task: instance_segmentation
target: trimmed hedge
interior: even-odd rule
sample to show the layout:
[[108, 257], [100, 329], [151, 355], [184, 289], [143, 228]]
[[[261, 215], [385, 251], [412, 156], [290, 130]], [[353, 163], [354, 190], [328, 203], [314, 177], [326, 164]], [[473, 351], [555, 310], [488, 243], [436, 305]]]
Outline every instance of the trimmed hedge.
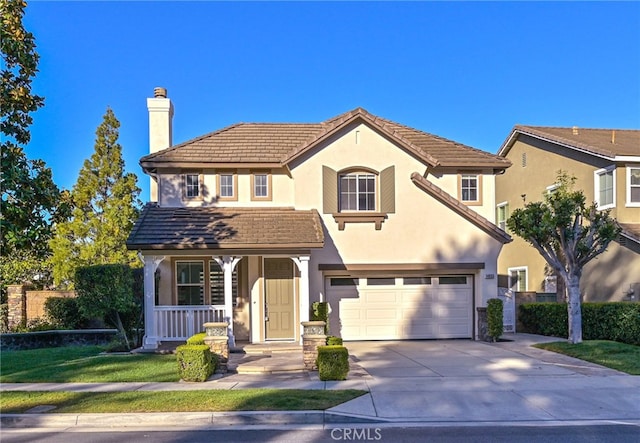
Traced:
[[179, 374], [181, 379], [185, 381], [196, 382], [205, 382], [211, 374], [215, 371], [215, 367], [217, 363], [217, 358], [215, 359], [208, 346], [204, 345], [182, 345], [176, 348], [176, 353], [177, 357]]
[[332, 336], [328, 336], [326, 340], [326, 344], [329, 346], [342, 346], [343, 344], [343, 339], [339, 337]]
[[[640, 303], [620, 302], [612, 302], [608, 303], [582, 303], [582, 316], [583, 340], [611, 340], [634, 345], [640, 345]], [[527, 332], [541, 335], [567, 338], [568, 330], [568, 315], [566, 303], [531, 303], [519, 305], [519, 319]]]
[[186, 344], [189, 345], [203, 345], [205, 344], [204, 339], [206, 337], [206, 333], [202, 332], [194, 335], [190, 337], [186, 340]]
[[84, 317], [81, 315], [76, 298], [56, 297], [49, 297], [44, 304], [44, 310], [49, 321], [58, 328], [72, 330], [79, 329], [84, 325], [85, 321]]
[[324, 381], [331, 380], [345, 380], [349, 372], [348, 351], [344, 346], [318, 346], [317, 348], [318, 352], [317, 363], [320, 380]]
[[503, 301], [498, 298], [492, 298], [487, 301], [487, 312], [488, 330], [488, 334], [494, 342], [498, 340], [502, 335], [504, 331], [503, 318]]

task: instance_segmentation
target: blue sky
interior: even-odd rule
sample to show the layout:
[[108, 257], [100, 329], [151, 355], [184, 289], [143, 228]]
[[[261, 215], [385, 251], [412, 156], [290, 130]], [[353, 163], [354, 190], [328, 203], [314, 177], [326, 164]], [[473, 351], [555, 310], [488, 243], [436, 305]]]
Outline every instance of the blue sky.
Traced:
[[148, 200], [148, 179], [140, 170], [137, 160], [148, 152], [148, 121], [146, 103], [156, 85], [166, 87], [175, 107], [174, 144], [237, 122], [318, 122], [360, 106], [377, 115], [484, 150], [495, 153], [515, 124], [640, 129], [640, 2], [263, 2], [30, 2], [23, 23], [35, 35], [41, 59], [33, 90], [46, 98], [45, 106], [33, 115], [32, 140], [26, 150], [29, 158], [42, 158], [53, 170], [55, 183], [70, 190], [85, 159], [92, 155], [96, 129], [109, 105], [121, 122], [120, 137], [127, 169], [138, 175], [142, 200]]

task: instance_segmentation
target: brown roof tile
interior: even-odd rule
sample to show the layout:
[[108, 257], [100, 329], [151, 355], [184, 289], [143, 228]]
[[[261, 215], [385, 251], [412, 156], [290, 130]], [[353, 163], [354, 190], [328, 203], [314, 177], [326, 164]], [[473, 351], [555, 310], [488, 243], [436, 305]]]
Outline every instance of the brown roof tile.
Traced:
[[140, 160], [143, 166], [159, 166], [163, 163], [263, 163], [286, 164], [309, 150], [351, 122], [361, 119], [389, 137], [405, 149], [431, 166], [489, 168], [505, 169], [511, 164], [508, 160], [465, 145], [378, 117], [361, 108], [357, 108], [320, 123], [239, 123], [144, 157]]
[[427, 180], [416, 171], [411, 175], [411, 179], [416, 186], [442, 203], [490, 235], [495, 239], [504, 244], [512, 241], [511, 236], [497, 226], [444, 191], [434, 184]]
[[613, 159], [617, 156], [640, 156], [640, 130], [610, 129], [577, 128], [565, 127], [548, 127], [516, 125], [512, 132], [499, 151], [501, 155], [506, 155], [518, 133], [544, 139], [579, 150]]
[[268, 248], [272, 250], [298, 248], [319, 248], [323, 246], [324, 240], [322, 225], [318, 212], [314, 210], [295, 210], [291, 208], [220, 208], [216, 207], [176, 208], [159, 207], [155, 204], [147, 204], [127, 240], [127, 249], [251, 249]]
[[622, 229], [622, 234], [640, 244], [640, 223], [618, 223]]

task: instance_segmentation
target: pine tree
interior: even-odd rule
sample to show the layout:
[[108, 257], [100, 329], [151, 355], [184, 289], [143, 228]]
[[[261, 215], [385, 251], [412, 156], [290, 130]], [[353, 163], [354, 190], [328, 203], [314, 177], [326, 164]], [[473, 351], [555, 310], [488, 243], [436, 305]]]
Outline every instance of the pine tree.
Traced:
[[137, 258], [134, 252], [127, 251], [125, 242], [139, 213], [141, 203], [138, 197], [140, 190], [137, 186], [137, 177], [132, 173], [124, 173], [124, 161], [122, 157], [122, 148], [118, 141], [120, 124], [112, 110], [108, 107], [102, 121], [96, 131], [96, 138], [93, 155], [84, 162], [77, 181], [71, 192], [72, 211], [68, 220], [57, 225], [55, 238], [51, 242], [54, 281], [60, 286], [72, 287], [77, 267], [104, 264], [137, 264]]

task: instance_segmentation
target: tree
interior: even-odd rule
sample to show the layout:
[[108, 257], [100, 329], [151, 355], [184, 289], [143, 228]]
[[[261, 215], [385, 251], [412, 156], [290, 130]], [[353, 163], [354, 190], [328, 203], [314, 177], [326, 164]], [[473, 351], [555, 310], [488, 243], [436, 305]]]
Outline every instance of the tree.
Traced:
[[2, 136], [0, 147], [1, 156], [0, 197], [0, 221], [2, 260], [0, 264], [0, 275], [3, 285], [31, 280], [38, 274], [42, 276], [48, 274], [43, 260], [49, 255], [48, 240], [52, 237], [51, 220], [60, 197], [59, 191], [52, 179], [52, 173], [42, 160], [29, 160], [21, 145], [27, 145], [30, 140], [29, 128], [33, 120], [31, 114], [44, 105], [43, 97], [33, 94], [31, 83], [36, 74], [39, 57], [35, 50], [35, 40], [33, 34], [25, 30], [22, 22], [26, 2], [19, 0], [0, 0], [1, 17], [0, 46], [2, 54], [0, 125]]
[[554, 192], [546, 194], [543, 202], [533, 202], [526, 204], [524, 208], [516, 209], [507, 221], [508, 228], [533, 246], [563, 281], [567, 292], [568, 318], [568, 332], [569, 342], [574, 344], [582, 342], [582, 323], [580, 297], [580, 280], [583, 268], [588, 262], [606, 250], [610, 242], [616, 238], [620, 231], [616, 221], [610, 217], [610, 211], [599, 211], [594, 203], [587, 205], [584, 192], [573, 190], [576, 177], [569, 177], [564, 171], [559, 171], [557, 181], [560, 185]]
[[58, 223], [55, 230], [55, 236], [50, 243], [53, 251], [52, 259], [54, 279], [57, 285], [72, 287], [76, 269], [83, 266], [106, 264], [127, 264], [138, 266], [138, 261], [135, 253], [126, 249], [125, 242], [139, 213], [141, 203], [138, 197], [140, 190], [137, 186], [137, 177], [132, 173], [125, 173], [121, 146], [118, 142], [120, 124], [111, 109], [107, 108], [103, 121], [97, 128], [94, 152], [90, 158], [85, 161], [70, 195], [72, 210], [68, 220]]

